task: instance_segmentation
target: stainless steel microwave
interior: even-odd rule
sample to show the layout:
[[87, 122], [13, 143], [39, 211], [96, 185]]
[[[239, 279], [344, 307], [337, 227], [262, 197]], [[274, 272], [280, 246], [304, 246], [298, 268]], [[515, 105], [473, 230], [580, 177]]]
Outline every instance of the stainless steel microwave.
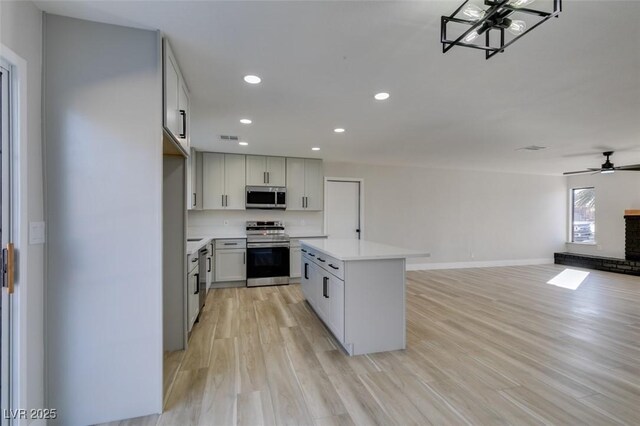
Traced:
[[286, 209], [286, 187], [283, 187], [246, 186], [246, 209]]

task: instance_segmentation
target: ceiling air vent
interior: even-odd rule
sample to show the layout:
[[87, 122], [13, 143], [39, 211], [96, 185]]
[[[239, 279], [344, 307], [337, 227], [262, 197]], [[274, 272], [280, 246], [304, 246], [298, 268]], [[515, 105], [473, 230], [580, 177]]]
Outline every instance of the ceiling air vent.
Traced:
[[220, 135], [220, 139], [226, 141], [236, 141], [236, 143], [239, 139], [239, 137], [238, 136], [224, 135]]
[[543, 146], [531, 145], [529, 146], [524, 147], [517, 149], [519, 150], [523, 150], [536, 151], [545, 149], [547, 148]]

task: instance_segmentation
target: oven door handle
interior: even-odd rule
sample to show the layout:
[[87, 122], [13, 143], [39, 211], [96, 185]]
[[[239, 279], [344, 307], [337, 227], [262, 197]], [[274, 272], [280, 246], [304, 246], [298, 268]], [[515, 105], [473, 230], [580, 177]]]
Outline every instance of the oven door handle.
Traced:
[[249, 248], [289, 248], [291, 244], [287, 243], [248, 243], [247, 246]]

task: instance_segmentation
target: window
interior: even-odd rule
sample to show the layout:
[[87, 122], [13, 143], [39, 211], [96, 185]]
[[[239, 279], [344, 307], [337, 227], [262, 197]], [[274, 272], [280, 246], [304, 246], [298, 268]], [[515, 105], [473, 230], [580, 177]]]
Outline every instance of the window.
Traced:
[[595, 188], [591, 187], [585, 188], [575, 188], [571, 190], [571, 242], [580, 243], [595, 243]]

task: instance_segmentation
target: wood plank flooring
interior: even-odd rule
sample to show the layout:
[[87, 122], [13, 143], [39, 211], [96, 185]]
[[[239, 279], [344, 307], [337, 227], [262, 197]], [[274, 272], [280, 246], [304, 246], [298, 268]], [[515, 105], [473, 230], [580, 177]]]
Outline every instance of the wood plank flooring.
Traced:
[[451, 425], [539, 424], [578, 425], [640, 424], [640, 278], [593, 271], [576, 291], [545, 284], [566, 267], [556, 265], [408, 272], [407, 299], [407, 350], [354, 357], [346, 356], [303, 299], [298, 285], [268, 288], [217, 289], [210, 292], [202, 318], [193, 331], [189, 347], [182, 358], [166, 400], [166, 411], [161, 415], [119, 422], [128, 425]]

